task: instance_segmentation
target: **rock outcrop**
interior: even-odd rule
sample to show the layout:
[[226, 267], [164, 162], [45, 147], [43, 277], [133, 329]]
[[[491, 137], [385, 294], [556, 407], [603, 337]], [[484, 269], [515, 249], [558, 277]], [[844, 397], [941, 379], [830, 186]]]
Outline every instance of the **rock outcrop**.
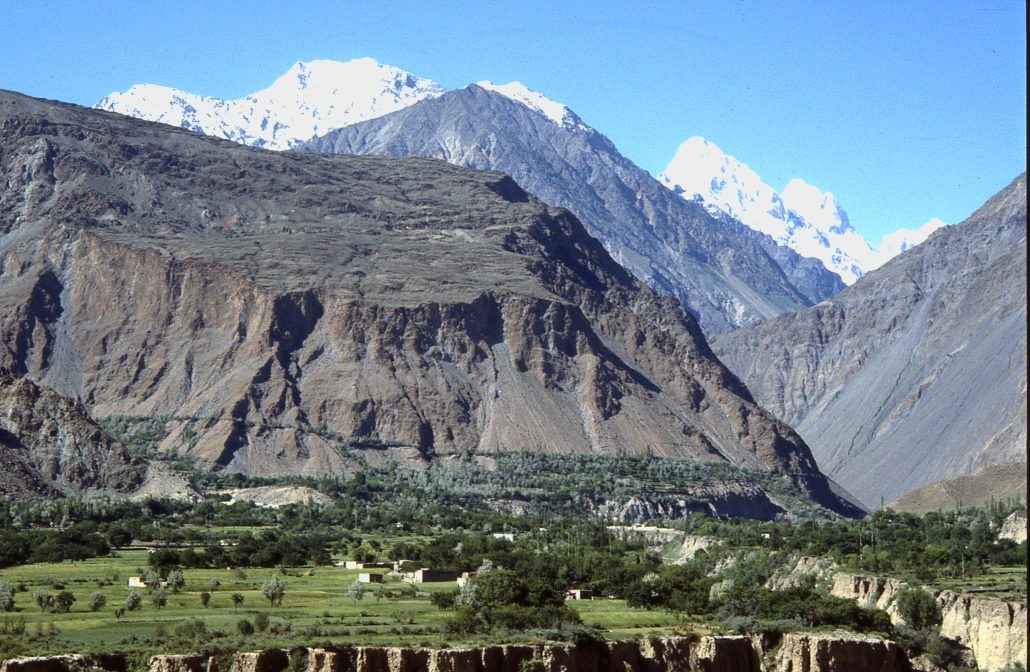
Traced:
[[797, 310], [830, 297], [842, 289], [844, 283], [817, 260], [804, 257], [729, 217], [715, 218], [699, 204], [682, 199], [619, 153], [612, 141], [568, 111], [568, 123], [560, 123], [509, 97], [474, 84], [418, 103], [394, 113], [338, 129], [297, 148], [305, 151], [368, 155], [432, 157], [470, 168], [503, 171], [543, 201], [570, 209], [618, 261], [657, 291], [676, 297], [696, 316], [707, 334], [719, 333], [788, 311]]
[[322, 505], [330, 504], [335, 500], [331, 497], [311, 487], [299, 486], [259, 486], [250, 488], [240, 488], [212, 491], [207, 494], [226, 495], [230, 498], [227, 503], [232, 504], [238, 502], [250, 502], [260, 507], [277, 508], [287, 505], [301, 503], [312, 503]]
[[830, 593], [837, 597], [854, 599], [858, 605], [867, 608], [876, 608], [887, 612], [893, 622], [901, 622], [895, 601], [899, 592], [909, 587], [908, 583], [892, 578], [883, 578], [857, 575], [841, 572], [833, 574]]
[[342, 473], [348, 438], [363, 437], [416, 449], [425, 457], [462, 450], [630, 453], [719, 461], [786, 474], [814, 499], [847, 514], [857, 510], [835, 495], [795, 432], [754, 404], [747, 389], [715, 358], [697, 324], [675, 300], [657, 295], [617, 264], [570, 213], [538, 202], [505, 175], [470, 171], [433, 160], [287, 154], [258, 150], [131, 118], [3, 93], [0, 97], [0, 167], [6, 179], [0, 209], [0, 365], [81, 401], [93, 415], [163, 415], [190, 419], [162, 445], [210, 467], [259, 475]]
[[810, 556], [800, 556], [795, 564], [781, 567], [766, 582], [765, 587], [775, 591], [813, 583], [830, 589], [835, 581], [835, 576], [839, 571], [839, 566], [831, 560], [826, 558]]
[[[527, 669], [546, 672], [909, 672], [908, 661], [895, 643], [841, 632], [830, 635], [787, 634], [778, 646], [770, 648], [762, 637], [730, 636], [670, 637], [628, 642], [603, 642], [576, 646], [563, 644], [541, 645], [500, 645], [477, 648], [435, 649], [408, 647], [349, 647], [307, 649], [297, 662], [291, 662], [284, 650], [236, 654], [228, 664], [229, 672], [281, 672], [306, 660], [306, 672], [516, 672]], [[149, 672], [221, 672], [212, 659], [178, 656], [156, 656], [151, 661]]]
[[895, 579], [859, 575], [837, 571], [834, 565], [817, 558], [801, 557], [791, 571], [775, 575], [768, 584], [770, 588], [779, 589], [793, 585], [808, 575], [829, 583], [831, 594], [837, 597], [855, 600], [860, 606], [884, 610], [896, 624], [904, 623], [896, 602], [899, 593], [906, 588], [915, 587], [934, 594], [942, 613], [941, 635], [952, 640], [969, 649], [979, 668], [986, 671], [995, 670], [1018, 663], [1027, 665], [1027, 608], [1025, 603], [1006, 601], [998, 598], [956, 593], [948, 590], [937, 592]]
[[1021, 543], [1027, 541], [1027, 518], [1025, 513], [1014, 512], [1006, 518], [999, 533], [999, 538], [1005, 539], [1009, 539], [1017, 543]]
[[943, 590], [937, 597], [942, 613], [941, 634], [958, 642], [972, 650], [978, 667], [986, 672], [990, 672], [1019, 663], [1027, 667], [1027, 607], [1025, 603], [1011, 602], [993, 598], [961, 594]]
[[[1006, 601], [996, 598], [942, 591], [935, 595], [943, 616], [940, 634], [969, 649], [978, 667], [986, 672], [1010, 666], [1016, 663], [1027, 664], [1027, 609], [1024, 603]], [[900, 591], [911, 586], [897, 579], [859, 576], [845, 573], [836, 573], [833, 578], [832, 595], [839, 597], [853, 599], [861, 606], [885, 610], [895, 624], [904, 623], [897, 606], [896, 599]]]
[[[711, 636], [654, 638], [630, 642], [602, 642], [580, 645], [505, 645], [455, 649], [433, 649], [410, 647], [370, 647], [354, 646], [287, 651], [276, 649], [251, 653], [237, 653], [227, 658], [198, 655], [161, 655], [150, 658], [149, 672], [285, 672], [289, 669], [304, 669], [308, 672], [518, 672], [529, 669], [539, 672], [908, 672], [912, 669], [905, 655], [894, 642], [840, 632], [831, 634], [788, 633], [774, 647], [761, 636]], [[61, 656], [11, 659], [0, 663], [1, 672], [126, 672], [125, 656]]]
[[134, 458], [105, 434], [89, 416], [82, 404], [62, 396], [27, 379], [18, 379], [0, 372], [0, 497], [8, 496], [20, 498], [54, 497], [104, 491], [128, 493], [138, 489], [144, 480], [147, 465]]
[[819, 635], [789, 633], [784, 635], [772, 665], [767, 668], [779, 672], [853, 672], [861, 670], [884, 672], [909, 669], [906, 654], [894, 642], [858, 636], [850, 633], [845, 634]]
[[125, 657], [117, 654], [105, 655], [66, 654], [62, 655], [15, 658], [0, 661], [0, 672], [126, 672], [127, 667]]
[[654, 520], [659, 518], [681, 519], [693, 513], [698, 513], [719, 517], [742, 517], [763, 520], [771, 520], [789, 514], [788, 507], [768, 492], [759, 483], [744, 481], [716, 481], [688, 488], [679, 493], [673, 492], [658, 493], [653, 496], [633, 496], [624, 500], [604, 499], [591, 508], [594, 513], [608, 519], [624, 523]]
[[1026, 332], [1027, 316], [1026, 177], [1024, 173], [962, 223], [938, 230], [925, 242], [895, 258], [825, 303], [715, 338], [713, 347], [726, 364], [742, 378], [759, 402], [797, 430], [809, 442], [820, 465], [829, 476], [868, 505], [876, 505], [937, 480], [971, 474], [987, 465], [1026, 462]]

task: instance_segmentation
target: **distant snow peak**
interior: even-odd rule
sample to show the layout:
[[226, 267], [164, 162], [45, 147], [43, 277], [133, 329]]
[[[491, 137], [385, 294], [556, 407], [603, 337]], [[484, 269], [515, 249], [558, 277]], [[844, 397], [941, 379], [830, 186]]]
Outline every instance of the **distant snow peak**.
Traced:
[[799, 178], [795, 178], [789, 182], [782, 192], [781, 197], [786, 207], [794, 211], [810, 222], [826, 224], [834, 233], [843, 233], [853, 230], [847, 216], [835, 198], [832, 193], [823, 191]]
[[764, 182], [754, 170], [703, 137], [693, 136], [682, 143], [673, 159], [658, 179], [688, 200], [700, 199], [711, 212], [728, 214], [751, 228], [766, 234], [802, 255], [820, 260], [827, 269], [838, 274], [846, 284], [852, 284], [865, 272], [878, 264], [878, 255], [851, 225], [845, 212], [831, 193], [825, 192], [799, 179], [792, 180], [781, 194]]
[[476, 83], [480, 87], [498, 93], [516, 102], [520, 103], [542, 115], [560, 127], [577, 130], [588, 130], [589, 127], [584, 124], [581, 119], [564, 104], [554, 101], [516, 81], [501, 85], [494, 84], [487, 80]]
[[113, 93], [100, 101], [95, 107], [136, 117], [183, 127], [197, 132], [268, 149], [282, 150], [334, 129], [393, 112], [425, 99], [441, 95], [445, 90], [438, 84], [368, 57], [345, 62], [318, 60], [296, 63], [267, 88], [236, 100], [202, 96], [167, 87], [150, 84], [136, 84], [123, 93]]
[[884, 236], [878, 247], [881, 255], [881, 264], [925, 241], [933, 232], [949, 225], [938, 218], [933, 218], [917, 229], [911, 229], [901, 228]]

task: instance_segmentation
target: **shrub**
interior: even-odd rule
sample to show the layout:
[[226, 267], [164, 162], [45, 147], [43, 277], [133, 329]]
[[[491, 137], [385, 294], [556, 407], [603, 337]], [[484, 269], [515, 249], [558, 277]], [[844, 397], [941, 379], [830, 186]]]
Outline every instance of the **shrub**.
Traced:
[[76, 599], [72, 593], [66, 590], [64, 590], [57, 594], [58, 595], [54, 598], [55, 610], [59, 613], [66, 613], [70, 610], [72, 605], [76, 602]]
[[15, 606], [15, 600], [14, 596], [15, 590], [13, 585], [6, 581], [0, 581], [0, 611], [8, 612], [13, 610]]
[[269, 602], [271, 606], [281, 605], [283, 599], [285, 594], [285, 584], [277, 575], [273, 575], [264, 581], [262, 588], [262, 593]]
[[200, 599], [202, 607], [207, 608], [209, 605], [211, 597], [210, 593], [205, 591], [200, 593]]
[[254, 618], [254, 625], [257, 630], [263, 632], [267, 630], [269, 625], [269, 618], [266, 614], [262, 613], [258, 613]]
[[142, 597], [139, 592], [133, 591], [128, 594], [125, 603], [125, 610], [130, 612], [139, 609], [142, 603]]
[[435, 592], [431, 594], [430, 600], [432, 604], [440, 609], [450, 609], [454, 607], [457, 595], [457, 591], [444, 591], [440, 592]]
[[175, 636], [182, 639], [202, 639], [207, 633], [206, 623], [199, 619], [193, 618], [179, 623], [174, 630]]
[[179, 570], [173, 570], [168, 575], [168, 585], [171, 589], [173, 593], [178, 593], [185, 585], [185, 578], [183, 572]]
[[248, 619], [242, 619], [237, 622], [236, 627], [238, 631], [241, 635], [248, 636], [253, 634], [255, 630], [254, 626]]
[[909, 626], [917, 630], [929, 629], [940, 625], [942, 621], [942, 615], [941, 610], [934, 597], [925, 591], [918, 589], [907, 588], [902, 590], [897, 598], [897, 605], [899, 614]]
[[90, 609], [94, 612], [100, 611], [107, 603], [107, 597], [101, 592], [92, 592], [89, 597]]
[[348, 596], [356, 602], [361, 601], [364, 597], [367, 591], [365, 584], [361, 583], [359, 580], [355, 579], [350, 585], [346, 591]]

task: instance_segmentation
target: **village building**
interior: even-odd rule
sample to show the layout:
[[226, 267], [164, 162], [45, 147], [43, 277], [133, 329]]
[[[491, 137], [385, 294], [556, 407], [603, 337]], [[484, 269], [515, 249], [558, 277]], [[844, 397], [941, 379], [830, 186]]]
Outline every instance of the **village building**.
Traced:
[[459, 577], [459, 573], [455, 571], [445, 570], [439, 570], [424, 568], [411, 573], [405, 580], [412, 583], [431, 583], [456, 581]]
[[393, 563], [385, 562], [362, 562], [350, 560], [336, 563], [337, 566], [342, 566], [347, 569], [393, 569]]

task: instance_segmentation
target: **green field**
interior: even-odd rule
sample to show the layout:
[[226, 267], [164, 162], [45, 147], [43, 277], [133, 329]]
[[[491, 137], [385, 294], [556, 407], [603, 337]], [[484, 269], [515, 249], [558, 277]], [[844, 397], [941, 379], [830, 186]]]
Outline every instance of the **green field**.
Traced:
[[[444, 623], [449, 614], [430, 604], [429, 593], [455, 589], [455, 583], [420, 584], [414, 594], [401, 595], [406, 585], [397, 577], [387, 575], [383, 590], [387, 595], [376, 598], [374, 585], [360, 601], [348, 596], [347, 590], [361, 570], [350, 570], [339, 567], [305, 567], [288, 569], [286, 574], [274, 569], [246, 569], [243, 577], [229, 569], [185, 569], [186, 586], [176, 595], [168, 591], [166, 607], [155, 608], [145, 588], [129, 588], [126, 581], [148, 563], [146, 549], [122, 549], [108, 557], [82, 561], [20, 566], [2, 570], [0, 578], [18, 586], [15, 612], [0, 616], [0, 630], [24, 622], [24, 654], [63, 651], [182, 651], [187, 642], [175, 637], [175, 627], [192, 618], [202, 619], [208, 632], [220, 630], [239, 645], [254, 648], [268, 645], [335, 644], [376, 644], [453, 645], [462, 641], [445, 635]], [[679, 622], [671, 613], [630, 608], [621, 600], [569, 601], [586, 625], [595, 627], [611, 639], [669, 631]], [[69, 613], [42, 612], [32, 594], [37, 591], [56, 592], [68, 590], [77, 598]], [[262, 583], [274, 573], [286, 582], [286, 594], [281, 606], [270, 606], [261, 593]], [[245, 618], [253, 622], [259, 613], [269, 617], [270, 629], [244, 638], [237, 634], [236, 623]], [[141, 608], [116, 619], [115, 610], [124, 607], [127, 595], [134, 590], [144, 597]], [[89, 594], [100, 591], [107, 597], [107, 603], [98, 613], [90, 611]], [[237, 612], [230, 596], [237, 591], [245, 600]], [[208, 608], [202, 607], [200, 595], [204, 590], [212, 594]], [[214, 592], [207, 586], [212, 578], [221, 584]]]

